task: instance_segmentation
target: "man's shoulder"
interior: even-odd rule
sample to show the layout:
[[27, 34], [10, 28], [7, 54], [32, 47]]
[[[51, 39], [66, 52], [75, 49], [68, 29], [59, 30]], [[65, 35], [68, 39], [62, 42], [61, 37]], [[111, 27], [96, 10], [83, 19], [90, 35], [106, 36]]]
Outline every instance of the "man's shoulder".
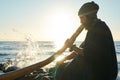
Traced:
[[101, 30], [105, 29], [109, 29], [108, 26], [105, 21], [100, 20], [96, 23], [95, 27], [96, 29]]

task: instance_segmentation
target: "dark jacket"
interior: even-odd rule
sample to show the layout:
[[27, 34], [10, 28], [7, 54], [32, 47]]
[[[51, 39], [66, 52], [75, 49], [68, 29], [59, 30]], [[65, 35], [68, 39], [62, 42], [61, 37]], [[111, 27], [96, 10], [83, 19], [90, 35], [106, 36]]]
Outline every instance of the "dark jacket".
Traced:
[[81, 45], [83, 49], [84, 56], [79, 55], [79, 54], [67, 65], [61, 68], [61, 67], [58, 68], [58, 72], [60, 71], [59, 75], [58, 73], [56, 79], [57, 80], [116, 80], [118, 70], [117, 67], [117, 62], [115, 49], [113, 39], [110, 31], [108, 27], [105, 23], [101, 21], [97, 21], [93, 27], [92, 26], [90, 30], [88, 30], [85, 41], [84, 41], [83, 45]]
[[94, 79], [97, 80], [115, 80], [115, 79], [117, 76], [117, 62], [115, 49], [113, 40], [110, 29], [108, 27], [105, 23], [105, 22], [100, 21], [98, 22], [89, 30], [88, 30], [84, 45], [84, 51], [83, 49], [84, 55], [84, 57], [87, 62], [92, 65], [93, 75]]

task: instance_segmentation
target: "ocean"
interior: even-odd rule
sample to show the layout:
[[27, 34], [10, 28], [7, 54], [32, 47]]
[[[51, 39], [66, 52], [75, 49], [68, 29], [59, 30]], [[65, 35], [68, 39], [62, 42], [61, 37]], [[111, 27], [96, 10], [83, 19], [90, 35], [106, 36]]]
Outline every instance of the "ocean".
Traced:
[[[52, 41], [40, 41], [36, 42], [28, 41], [24, 42], [20, 41], [0, 41], [0, 64], [6, 63], [8, 60], [12, 60], [13, 61], [13, 65], [17, 66], [21, 68], [25, 67], [32, 64], [42, 61], [46, 59], [56, 52], [56, 51], [60, 49], [61, 48], [57, 49], [56, 43]], [[119, 71], [118, 74], [118, 78], [116, 79], [120, 80], [120, 41], [115, 41], [114, 44], [115, 42], [116, 55], [117, 53], [118, 67]], [[75, 42], [77, 46], [82, 42], [78, 41], [76, 42]], [[54, 66], [55, 62], [54, 62], [49, 65], [50, 66]], [[1, 74], [4, 72], [0, 71], [0, 75]], [[67, 51], [64, 52], [67, 53], [68, 53], [68, 49]]]

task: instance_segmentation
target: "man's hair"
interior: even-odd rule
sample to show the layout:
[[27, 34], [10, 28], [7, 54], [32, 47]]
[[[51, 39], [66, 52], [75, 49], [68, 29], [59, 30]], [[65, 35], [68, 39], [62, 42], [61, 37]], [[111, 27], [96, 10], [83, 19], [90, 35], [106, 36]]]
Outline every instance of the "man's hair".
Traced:
[[99, 7], [95, 2], [91, 1], [93, 2], [88, 2], [82, 5], [83, 6], [79, 9], [78, 14], [79, 16], [92, 14], [97, 14], [97, 13], [99, 9]]

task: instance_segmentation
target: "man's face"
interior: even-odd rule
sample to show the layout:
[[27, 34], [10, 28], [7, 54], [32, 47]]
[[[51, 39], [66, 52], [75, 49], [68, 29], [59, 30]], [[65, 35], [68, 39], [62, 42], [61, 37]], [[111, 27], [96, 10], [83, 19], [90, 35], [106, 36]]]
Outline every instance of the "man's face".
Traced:
[[80, 20], [80, 23], [84, 25], [86, 22], [86, 16], [82, 15], [84, 16], [79, 16]]
[[84, 24], [85, 29], [87, 29], [86, 22], [87, 24], [87, 17], [84, 15], [80, 16], [79, 15], [80, 21], [80, 22], [83, 26]]

